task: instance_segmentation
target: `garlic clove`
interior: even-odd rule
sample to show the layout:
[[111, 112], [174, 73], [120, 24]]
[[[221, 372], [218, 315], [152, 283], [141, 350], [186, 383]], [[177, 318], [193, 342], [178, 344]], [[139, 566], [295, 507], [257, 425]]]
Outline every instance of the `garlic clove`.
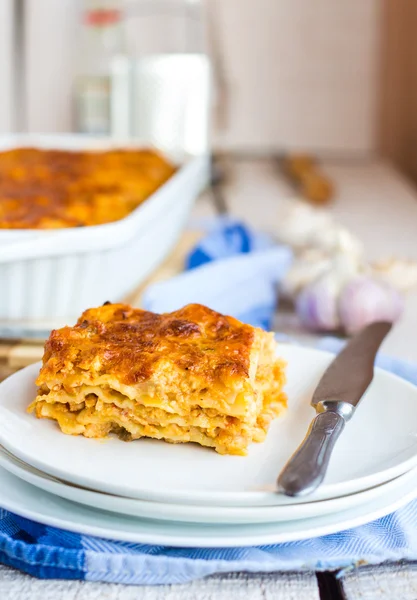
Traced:
[[363, 255], [363, 245], [351, 232], [335, 223], [330, 213], [310, 206], [303, 202], [292, 200], [284, 204], [279, 215], [279, 222], [277, 230], [277, 237], [280, 242], [289, 245], [294, 249], [298, 251], [308, 248], [322, 249], [325, 253], [341, 252], [359, 257]]
[[303, 324], [310, 329], [314, 330], [331, 331], [339, 328], [341, 324], [339, 314], [338, 299], [342, 289], [351, 279], [357, 277], [361, 269], [361, 265], [355, 257], [343, 254], [337, 254], [332, 261], [329, 269], [322, 275], [312, 282], [306, 285], [296, 298], [296, 311]]
[[338, 302], [338, 309], [341, 323], [347, 333], [352, 334], [358, 331], [368, 324], [376, 321], [383, 320], [394, 322], [401, 316], [404, 308], [404, 299], [396, 289], [385, 283], [363, 275], [354, 278], [350, 281], [342, 288]]
[[303, 325], [312, 330], [332, 331], [339, 327], [339, 319], [337, 302], [338, 292], [337, 286], [325, 277], [321, 277], [310, 285], [306, 286], [298, 296], [296, 300], [296, 311]]
[[310, 239], [310, 243], [314, 246], [330, 253], [337, 252], [351, 255], [360, 259], [363, 255], [363, 245], [358, 239], [345, 228], [337, 226], [333, 226], [324, 230], [317, 230]]
[[321, 251], [316, 249], [312, 249], [304, 252], [294, 260], [292, 265], [285, 275], [281, 283], [280, 290], [282, 295], [287, 298], [293, 300], [304, 287], [311, 283], [331, 268], [332, 260]]
[[405, 292], [417, 286], [417, 261], [397, 259], [392, 259], [372, 264], [372, 270], [375, 277], [376, 278], [389, 284], [400, 291]]

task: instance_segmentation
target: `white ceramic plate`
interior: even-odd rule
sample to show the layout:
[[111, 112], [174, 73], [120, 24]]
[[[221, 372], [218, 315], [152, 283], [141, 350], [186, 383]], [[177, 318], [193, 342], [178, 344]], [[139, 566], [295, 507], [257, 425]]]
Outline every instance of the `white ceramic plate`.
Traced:
[[300, 540], [337, 532], [364, 524], [393, 512], [417, 496], [417, 474], [391, 492], [359, 507], [334, 514], [309, 519], [277, 523], [242, 525], [209, 525], [148, 520], [119, 515], [94, 508], [90, 508], [65, 500], [41, 490], [29, 484], [0, 468], [0, 506], [16, 514], [41, 523], [79, 533], [128, 542], [171, 546], [176, 547], [239, 547], [265, 545]]
[[362, 505], [390, 492], [410, 479], [415, 479], [417, 472], [416, 468], [386, 483], [355, 494], [333, 499], [286, 506], [224, 507], [216, 507], [159, 503], [120, 497], [80, 488], [51, 477], [20, 461], [5, 451], [0, 450], [0, 466], [27, 482], [52, 494], [90, 507], [94, 507], [123, 515], [152, 519], [190, 523], [243, 524], [264, 523], [297, 520], [335, 513]]
[[[309, 404], [312, 393], [322, 374], [333, 358], [331, 354], [316, 350], [282, 345], [279, 352], [288, 362], [288, 386], [289, 407], [286, 415], [273, 423], [264, 444], [252, 444], [248, 457], [222, 456], [211, 450], [190, 444], [173, 445], [153, 440], [142, 440], [126, 443], [115, 438], [99, 441], [77, 436], [63, 435], [54, 421], [36, 419], [25, 410], [35, 395], [34, 379], [40, 365], [33, 365], [15, 374], [0, 384], [0, 443], [13, 454], [44, 472], [91, 489], [139, 499], [183, 504], [232, 505], [281, 504], [289, 501], [272, 491], [278, 473], [303, 438], [315, 413]], [[378, 485], [402, 474], [417, 464], [417, 388], [386, 372], [377, 369], [374, 380], [352, 420], [347, 426], [335, 448], [324, 484], [311, 500], [339, 497]]]

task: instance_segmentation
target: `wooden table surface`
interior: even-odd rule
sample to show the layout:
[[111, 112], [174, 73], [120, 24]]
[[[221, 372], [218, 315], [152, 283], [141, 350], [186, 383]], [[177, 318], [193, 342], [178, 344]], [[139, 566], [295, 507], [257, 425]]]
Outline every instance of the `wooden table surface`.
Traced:
[[[415, 600], [417, 596], [417, 567], [413, 562], [393, 565], [367, 566], [353, 570], [337, 580], [330, 574], [298, 573], [286, 573], [250, 575], [242, 574], [212, 578], [186, 585], [136, 588], [117, 585], [80, 582], [40, 581], [5, 567], [0, 567], [0, 600], [66, 600], [107, 598], [117, 600], [130, 600], [144, 598], [148, 600], [235, 599], [315, 600], [319, 598], [354, 600]], [[417, 259], [417, 192], [390, 166], [381, 162], [351, 163], [329, 162], [322, 166], [337, 186], [337, 198], [331, 209], [337, 219], [363, 240], [368, 257], [379, 259], [392, 256]], [[272, 160], [238, 160], [232, 165], [223, 192], [229, 212], [257, 227], [274, 233], [278, 223], [278, 210], [280, 199], [295, 195], [294, 191], [280, 174]], [[417, 361], [417, 290], [408, 295], [404, 317], [387, 340], [384, 351], [392, 355]], [[277, 312], [276, 328], [291, 334], [308, 343], [314, 343], [316, 338], [300, 329], [294, 317]], [[193, 215], [193, 222], [216, 215], [212, 194], [206, 193], [197, 201]]]

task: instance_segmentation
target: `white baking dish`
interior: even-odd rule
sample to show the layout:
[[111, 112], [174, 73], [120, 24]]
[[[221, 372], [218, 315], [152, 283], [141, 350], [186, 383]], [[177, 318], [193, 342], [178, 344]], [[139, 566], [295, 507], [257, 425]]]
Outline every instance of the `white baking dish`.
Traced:
[[[88, 227], [51, 230], [0, 230], [0, 328], [23, 327], [45, 329], [74, 321], [85, 308], [99, 305], [107, 300], [119, 301], [145, 279], [166, 257], [177, 241], [184, 227], [195, 199], [208, 182], [208, 157], [186, 157], [175, 175], [126, 218], [109, 224]], [[104, 149], [128, 144], [116, 144], [75, 135], [60, 136], [9, 136], [0, 138], [0, 150], [25, 146], [66, 149]]]

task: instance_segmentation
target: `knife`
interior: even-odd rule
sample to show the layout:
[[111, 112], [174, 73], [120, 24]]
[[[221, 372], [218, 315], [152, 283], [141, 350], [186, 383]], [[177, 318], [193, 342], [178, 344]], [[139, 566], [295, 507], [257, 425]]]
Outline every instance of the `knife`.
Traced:
[[373, 379], [375, 357], [378, 349], [393, 325], [389, 322], [374, 322], [363, 329], [348, 343], [324, 373], [313, 395], [311, 403], [318, 413], [312, 422], [305, 438], [281, 472], [278, 479], [278, 491], [289, 496], [300, 496], [312, 493], [322, 482], [326, 473], [330, 457], [335, 444], [346, 424], [352, 417], [359, 402]]

